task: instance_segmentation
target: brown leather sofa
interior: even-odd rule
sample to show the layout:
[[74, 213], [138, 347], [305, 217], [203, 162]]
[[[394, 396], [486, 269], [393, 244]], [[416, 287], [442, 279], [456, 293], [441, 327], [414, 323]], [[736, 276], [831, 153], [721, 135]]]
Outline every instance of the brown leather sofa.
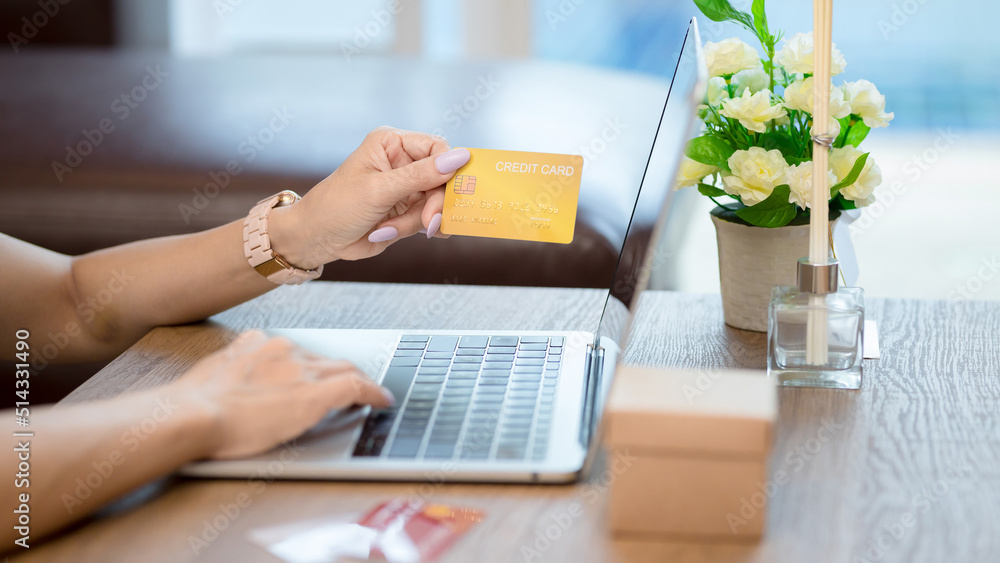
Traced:
[[198, 231], [243, 217], [255, 201], [286, 188], [303, 193], [337, 167], [371, 129], [383, 124], [444, 134], [452, 145], [583, 154], [586, 160], [574, 243], [562, 245], [461, 237], [430, 241], [418, 236], [398, 242], [378, 257], [354, 263], [332, 263], [325, 270], [323, 279], [392, 282], [607, 287], [666, 92], [664, 82], [637, 75], [545, 62], [479, 62], [444, 64], [405, 59], [314, 57], [175, 58], [162, 53], [91, 50], [44, 50], [0, 57], [0, 232], [64, 253], [75, 254], [143, 238]]

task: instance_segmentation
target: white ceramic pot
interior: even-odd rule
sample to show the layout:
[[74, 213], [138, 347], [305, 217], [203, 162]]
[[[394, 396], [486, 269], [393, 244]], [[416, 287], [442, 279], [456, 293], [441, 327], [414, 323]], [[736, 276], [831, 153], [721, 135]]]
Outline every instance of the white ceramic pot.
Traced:
[[767, 332], [767, 312], [772, 288], [777, 285], [796, 285], [796, 264], [799, 258], [809, 256], [809, 224], [774, 228], [755, 227], [724, 220], [712, 213], [712, 220], [716, 228], [718, 246], [721, 289], [725, 323], [739, 329], [761, 332]]

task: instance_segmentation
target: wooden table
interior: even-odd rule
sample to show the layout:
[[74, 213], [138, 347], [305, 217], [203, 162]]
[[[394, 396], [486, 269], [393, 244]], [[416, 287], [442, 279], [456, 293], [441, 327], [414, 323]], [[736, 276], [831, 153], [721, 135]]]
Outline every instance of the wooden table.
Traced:
[[[772, 489], [766, 541], [759, 545], [708, 545], [609, 537], [604, 521], [607, 481], [615, 477], [600, 464], [580, 483], [570, 486], [371, 484], [323, 482], [272, 482], [262, 491], [244, 481], [172, 480], [133, 505], [118, 508], [15, 559], [19, 561], [277, 561], [245, 540], [247, 531], [260, 527], [364, 510], [385, 499], [412, 494], [429, 494], [433, 500], [482, 508], [489, 516], [444, 557], [442, 561], [679, 561], [774, 562], [999, 561], [1000, 549], [1000, 303], [893, 300], [869, 300], [868, 312], [879, 324], [882, 360], [865, 362], [864, 387], [858, 392], [811, 389], [780, 389], [780, 413], [770, 472], [786, 471], [789, 481]], [[594, 329], [603, 293], [589, 290], [316, 283], [284, 288], [197, 325], [156, 329], [64, 401], [85, 401], [162, 385], [246, 327], [308, 327], [438, 329]], [[624, 359], [630, 363], [671, 366], [764, 368], [764, 336], [724, 327], [718, 296], [651, 292], [645, 294], [635, 334]], [[252, 500], [197, 557], [188, 544], [242, 492]], [[526, 557], [522, 547], [534, 548], [538, 533], [576, 504], [583, 508], [564, 534], [535, 557]]]

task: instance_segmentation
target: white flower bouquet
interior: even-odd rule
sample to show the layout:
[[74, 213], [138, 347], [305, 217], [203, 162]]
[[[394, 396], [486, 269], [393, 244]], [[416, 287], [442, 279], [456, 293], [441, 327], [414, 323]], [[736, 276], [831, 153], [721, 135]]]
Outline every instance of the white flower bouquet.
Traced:
[[[812, 185], [813, 113], [813, 33], [799, 33], [785, 40], [779, 50], [775, 48], [782, 35], [770, 33], [762, 0], [753, 0], [750, 14], [735, 9], [728, 0], [693, 0], [702, 13], [714, 22], [730, 21], [749, 29], [759, 40], [767, 58], [762, 58], [754, 47], [737, 38], [705, 43], [704, 52], [710, 78], [704, 103], [699, 108], [699, 117], [705, 125], [701, 135], [689, 141], [675, 188], [694, 186], [718, 205], [719, 218], [771, 228], [808, 222]], [[868, 80], [859, 80], [832, 87], [829, 103], [831, 119], [826, 132], [833, 139], [828, 174], [831, 195], [828, 204], [833, 219], [843, 210], [866, 206], [873, 202], [873, 190], [881, 183], [881, 170], [859, 146], [872, 128], [886, 127], [894, 115], [885, 111], [885, 97]], [[834, 47], [831, 58], [831, 76], [842, 73], [846, 65], [843, 55]], [[717, 198], [729, 197], [736, 201], [720, 202]]]

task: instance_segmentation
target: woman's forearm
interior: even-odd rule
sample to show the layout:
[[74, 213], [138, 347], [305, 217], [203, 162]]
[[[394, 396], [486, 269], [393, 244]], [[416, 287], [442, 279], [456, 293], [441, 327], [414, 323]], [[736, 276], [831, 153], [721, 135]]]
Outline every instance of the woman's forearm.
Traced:
[[[35, 411], [31, 419], [32, 436], [8, 438], [13, 455], [3, 455], [6, 475], [23, 474], [23, 479], [5, 480], [1, 490], [4, 506], [14, 507], [27, 506], [27, 512], [14, 513], [15, 523], [3, 528], [3, 545], [11, 547], [21, 534], [14, 527], [26, 522], [32, 540], [37, 539], [98, 508], [117, 497], [186, 463], [205, 456], [215, 447], [217, 417], [209, 403], [191, 393], [181, 393], [170, 387], [101, 402]], [[14, 417], [8, 410], [0, 415]]]
[[[236, 221], [220, 227], [199, 233], [140, 241], [76, 257], [72, 260], [71, 271], [74, 299], [82, 326], [91, 337], [87, 347], [71, 351], [65, 359], [74, 360], [103, 358], [119, 353], [155, 326], [185, 323], [200, 320], [262, 294], [277, 286], [250, 267], [243, 251], [243, 221]], [[300, 245], [286, 208], [272, 211], [271, 228], [272, 248], [277, 252], [297, 257]]]

